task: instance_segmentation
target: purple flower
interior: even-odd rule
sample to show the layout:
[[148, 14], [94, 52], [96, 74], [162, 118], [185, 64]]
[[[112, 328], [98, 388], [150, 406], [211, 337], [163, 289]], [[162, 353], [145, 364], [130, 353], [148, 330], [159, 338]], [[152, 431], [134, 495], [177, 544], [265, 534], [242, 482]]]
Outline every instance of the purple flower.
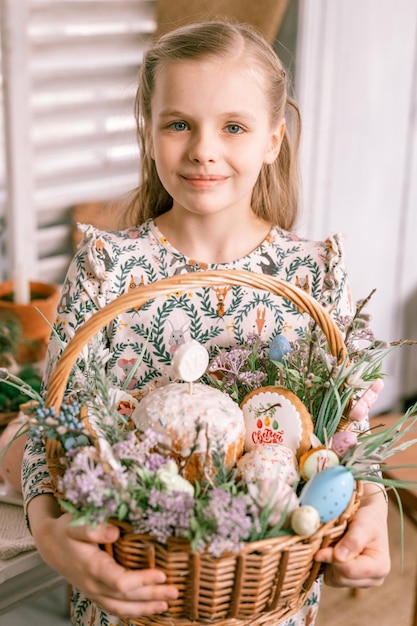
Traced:
[[71, 465], [60, 479], [58, 488], [62, 491], [64, 499], [68, 501], [78, 508], [89, 507], [109, 509], [113, 514], [114, 508], [110, 501], [114, 498], [112, 492], [116, 475], [105, 472], [103, 466], [95, 460], [97, 453], [95, 448], [90, 447], [80, 448], [78, 453], [74, 455], [73, 460]]
[[153, 472], [166, 463], [166, 458], [159, 454], [150, 450], [156, 447], [160, 440], [160, 436], [153, 431], [148, 429], [143, 435], [142, 439], [139, 442], [137, 435], [133, 432], [129, 433], [128, 438], [113, 445], [112, 450], [116, 458], [120, 460], [128, 460], [133, 461], [140, 466], [146, 467]]
[[136, 533], [150, 533], [163, 543], [167, 541], [170, 536], [183, 537], [189, 531], [191, 518], [193, 513], [194, 503], [194, 497], [185, 492], [178, 492], [168, 493], [152, 488], [149, 494], [148, 504], [145, 513], [132, 522]]
[[214, 556], [219, 556], [226, 551], [235, 551], [239, 549], [239, 544], [249, 537], [250, 532], [252, 525], [252, 516], [251, 518], [252, 504], [250, 498], [246, 496], [234, 497], [230, 492], [216, 488], [209, 494], [209, 503], [204, 509], [204, 516], [214, 521], [216, 530], [208, 535], [207, 540], [209, 552]]
[[242, 368], [246, 363], [251, 353], [251, 350], [240, 348], [234, 348], [229, 351], [225, 351], [214, 358], [209, 367], [209, 372], [222, 372], [226, 377], [236, 377]]
[[246, 341], [246, 345], [252, 349], [256, 347], [258, 356], [265, 356], [265, 351], [269, 349], [269, 344], [265, 341], [260, 338], [259, 334], [253, 332], [247, 334]]
[[267, 377], [266, 372], [258, 371], [252, 372], [246, 371], [248, 372], [241, 372], [238, 376], [238, 380], [247, 387], [251, 387], [255, 388], [260, 387], [262, 383]]

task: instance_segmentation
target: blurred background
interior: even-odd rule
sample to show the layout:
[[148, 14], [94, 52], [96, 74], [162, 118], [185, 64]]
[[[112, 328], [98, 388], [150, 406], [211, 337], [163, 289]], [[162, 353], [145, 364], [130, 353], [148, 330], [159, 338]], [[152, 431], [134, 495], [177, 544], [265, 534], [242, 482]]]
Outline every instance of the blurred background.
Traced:
[[[102, 204], [116, 199], [138, 183], [133, 107], [137, 73], [143, 51], [153, 34], [202, 16], [229, 14], [257, 25], [273, 43], [291, 74], [304, 121], [302, 152], [303, 208], [296, 232], [307, 237], [320, 239], [332, 232], [344, 233], [347, 265], [355, 300], [367, 296], [373, 288], [377, 290], [369, 306], [376, 336], [388, 340], [417, 337], [417, 263], [414, 258], [417, 236], [417, 2], [406, 0], [238, 0], [0, 0], [2, 53], [0, 151], [0, 280], [11, 280], [18, 272], [29, 279], [61, 283], [74, 250], [74, 221], [100, 213]], [[377, 411], [400, 409], [417, 395], [417, 349], [397, 349], [384, 367], [389, 375]]]

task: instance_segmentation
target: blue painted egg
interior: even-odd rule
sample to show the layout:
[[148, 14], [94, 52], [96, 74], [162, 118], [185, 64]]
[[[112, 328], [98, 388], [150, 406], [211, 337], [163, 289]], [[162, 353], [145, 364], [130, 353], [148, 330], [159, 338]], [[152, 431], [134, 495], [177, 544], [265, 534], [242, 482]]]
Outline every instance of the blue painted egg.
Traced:
[[318, 512], [322, 523], [328, 522], [340, 516], [346, 509], [353, 495], [355, 480], [351, 471], [339, 464], [338, 466], [330, 467], [316, 474], [306, 483], [301, 492], [300, 499], [300, 504], [313, 506]]
[[282, 335], [276, 335], [272, 341], [269, 352], [269, 360], [283, 363], [286, 354], [288, 354], [291, 350], [291, 346], [288, 340]]

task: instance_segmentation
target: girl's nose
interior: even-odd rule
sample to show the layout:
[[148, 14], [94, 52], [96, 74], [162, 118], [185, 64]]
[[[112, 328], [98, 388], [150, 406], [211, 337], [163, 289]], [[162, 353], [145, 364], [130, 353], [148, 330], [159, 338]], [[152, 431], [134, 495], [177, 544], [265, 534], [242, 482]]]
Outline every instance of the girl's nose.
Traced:
[[189, 158], [192, 162], [201, 164], [203, 163], [216, 162], [218, 159], [218, 148], [216, 140], [211, 133], [204, 133], [200, 132], [193, 137], [189, 150]]

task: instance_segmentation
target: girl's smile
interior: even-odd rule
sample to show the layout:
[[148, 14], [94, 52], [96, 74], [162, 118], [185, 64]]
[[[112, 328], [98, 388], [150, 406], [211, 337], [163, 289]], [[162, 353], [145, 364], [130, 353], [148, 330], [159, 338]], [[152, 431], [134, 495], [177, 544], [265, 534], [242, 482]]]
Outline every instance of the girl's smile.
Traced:
[[208, 176], [196, 175], [182, 175], [182, 178], [191, 186], [197, 189], [210, 189], [218, 186], [222, 184], [227, 181], [228, 177], [222, 176], [206, 175]]

